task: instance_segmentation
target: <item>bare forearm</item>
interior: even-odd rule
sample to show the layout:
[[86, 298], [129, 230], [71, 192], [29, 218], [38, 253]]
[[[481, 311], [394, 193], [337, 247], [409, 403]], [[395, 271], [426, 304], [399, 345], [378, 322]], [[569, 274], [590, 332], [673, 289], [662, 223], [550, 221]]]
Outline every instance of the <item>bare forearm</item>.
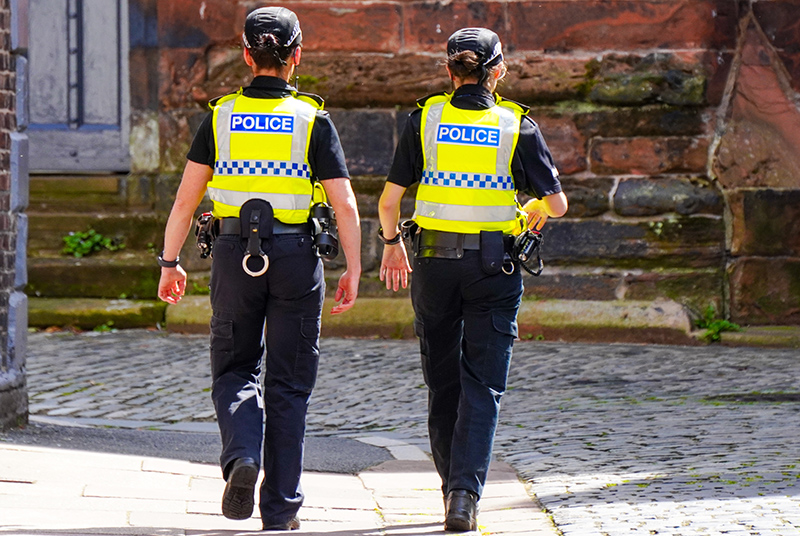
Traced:
[[345, 178], [323, 180], [323, 185], [335, 213], [336, 217], [339, 237], [342, 249], [345, 255], [347, 264], [347, 270], [359, 274], [361, 270], [361, 238], [360, 221], [356, 199], [349, 180]]
[[337, 223], [339, 237], [346, 260], [347, 264], [347, 270], [359, 273], [361, 272], [361, 241], [360, 218], [353, 197], [353, 203], [348, 203], [343, 206], [334, 207]]

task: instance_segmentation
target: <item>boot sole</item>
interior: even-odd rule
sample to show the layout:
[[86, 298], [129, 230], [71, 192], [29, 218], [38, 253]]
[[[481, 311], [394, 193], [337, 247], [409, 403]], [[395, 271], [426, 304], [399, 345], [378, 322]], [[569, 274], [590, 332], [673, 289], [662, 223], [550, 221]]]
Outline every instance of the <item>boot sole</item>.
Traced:
[[243, 520], [251, 517], [254, 507], [254, 491], [258, 476], [258, 470], [254, 467], [246, 465], [241, 465], [233, 470], [229, 476], [223, 497], [222, 506], [222, 513], [226, 518], [234, 520]]

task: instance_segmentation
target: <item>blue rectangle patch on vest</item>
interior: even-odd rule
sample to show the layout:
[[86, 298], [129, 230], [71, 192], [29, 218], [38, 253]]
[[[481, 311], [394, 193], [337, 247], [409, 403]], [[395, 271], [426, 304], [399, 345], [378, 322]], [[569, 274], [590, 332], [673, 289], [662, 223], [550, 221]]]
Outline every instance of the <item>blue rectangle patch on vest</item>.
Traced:
[[295, 116], [287, 114], [242, 113], [231, 114], [230, 121], [230, 132], [293, 134]]
[[495, 147], [499, 147], [500, 143], [500, 129], [496, 127], [491, 127], [474, 125], [452, 124], [439, 124], [437, 130], [437, 135], [436, 139], [437, 143]]

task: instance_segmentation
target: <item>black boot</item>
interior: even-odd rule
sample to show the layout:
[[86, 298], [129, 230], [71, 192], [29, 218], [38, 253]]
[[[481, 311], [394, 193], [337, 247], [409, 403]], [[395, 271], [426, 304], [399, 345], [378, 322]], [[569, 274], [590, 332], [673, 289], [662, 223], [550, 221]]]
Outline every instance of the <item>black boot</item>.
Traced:
[[446, 500], [446, 510], [444, 528], [445, 531], [473, 531], [477, 529], [477, 520], [476, 522], [478, 495], [470, 491], [461, 489], [449, 491]]

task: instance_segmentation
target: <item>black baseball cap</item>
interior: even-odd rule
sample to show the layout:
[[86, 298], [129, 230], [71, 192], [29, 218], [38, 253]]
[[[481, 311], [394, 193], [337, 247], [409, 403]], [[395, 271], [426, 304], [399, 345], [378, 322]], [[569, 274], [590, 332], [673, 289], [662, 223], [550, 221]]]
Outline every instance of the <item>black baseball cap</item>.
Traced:
[[302, 41], [302, 34], [296, 14], [287, 8], [279, 7], [261, 7], [249, 13], [244, 24], [243, 39], [244, 44], [248, 49], [265, 47], [263, 37], [270, 34], [277, 39], [279, 45], [286, 48], [296, 45], [300, 45]]
[[447, 52], [448, 56], [465, 51], [471, 51], [477, 54], [481, 65], [485, 67], [491, 67], [498, 64], [503, 61], [502, 49], [500, 39], [496, 33], [486, 28], [465, 28], [457, 31], [450, 36], [447, 43]]

